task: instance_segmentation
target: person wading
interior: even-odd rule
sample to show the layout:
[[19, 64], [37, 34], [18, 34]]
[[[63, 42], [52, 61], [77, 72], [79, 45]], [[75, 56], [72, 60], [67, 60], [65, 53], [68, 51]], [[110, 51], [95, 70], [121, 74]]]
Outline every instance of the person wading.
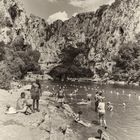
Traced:
[[[41, 85], [39, 81], [40, 80], [36, 80], [32, 85], [31, 90], [31, 97], [33, 101], [33, 110], [37, 110], [39, 112], [40, 111], [39, 108], [39, 101], [41, 94]], [[35, 109], [35, 105], [36, 103], [36, 107]]]
[[103, 126], [103, 123], [106, 130], [107, 128], [107, 126], [105, 118], [105, 112], [106, 114], [105, 107], [105, 103], [103, 98], [100, 98], [98, 106], [99, 120], [100, 125]]
[[99, 111], [98, 110], [97, 107], [98, 109], [99, 97], [99, 92], [97, 90], [94, 98], [95, 100], [95, 112]]

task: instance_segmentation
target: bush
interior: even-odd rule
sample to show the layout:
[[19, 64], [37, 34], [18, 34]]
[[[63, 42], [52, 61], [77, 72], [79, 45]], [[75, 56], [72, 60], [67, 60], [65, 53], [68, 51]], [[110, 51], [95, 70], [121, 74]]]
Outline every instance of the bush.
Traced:
[[40, 57], [40, 52], [37, 50], [30, 50], [28, 53], [29, 56], [33, 58], [33, 61], [38, 62]]
[[15, 3], [15, 5], [9, 8], [8, 11], [11, 17], [13, 22], [14, 22], [16, 17], [17, 17], [17, 5]]
[[[138, 71], [140, 68], [140, 48], [139, 44], [131, 42], [126, 43], [128, 44], [123, 44], [123, 45], [118, 52], [118, 55], [114, 56], [112, 59], [116, 62], [116, 66], [113, 69], [114, 78], [117, 79], [121, 79], [125, 80], [128, 79], [128, 75], [127, 77], [123, 76], [125, 73], [128, 74], [132, 71]], [[123, 73], [122, 75], [118, 73]], [[119, 78], [117, 78], [114, 77], [118, 77], [119, 75]]]
[[14, 40], [11, 45], [15, 50], [15, 51], [19, 51], [23, 50], [24, 46], [24, 40], [23, 36], [18, 35]]
[[0, 42], [0, 61], [4, 60], [5, 50], [4, 49], [5, 45], [4, 42]]

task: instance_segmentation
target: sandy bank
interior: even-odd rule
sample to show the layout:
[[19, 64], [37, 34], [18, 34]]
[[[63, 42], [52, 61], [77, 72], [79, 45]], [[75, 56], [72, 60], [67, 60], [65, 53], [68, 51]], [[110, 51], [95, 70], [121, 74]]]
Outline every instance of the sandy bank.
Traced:
[[[22, 114], [21, 113], [8, 115], [4, 114], [6, 107], [7, 103], [8, 104], [14, 107], [15, 107], [16, 103], [16, 101], [20, 95], [20, 92], [24, 90], [22, 87], [21, 89], [9, 91], [3, 90], [0, 89], [0, 130], [1, 128], [0, 135], [0, 140], [50, 140], [78, 140], [77, 134], [73, 132], [70, 126], [71, 121], [69, 115], [62, 109], [58, 109], [55, 105], [55, 104], [48, 100], [46, 100], [46, 96], [44, 94], [41, 98], [40, 103], [40, 112], [37, 112], [30, 115], [26, 115]], [[62, 133], [62, 129], [66, 130], [65, 134]], [[30, 91], [26, 91], [27, 96], [29, 92]]]

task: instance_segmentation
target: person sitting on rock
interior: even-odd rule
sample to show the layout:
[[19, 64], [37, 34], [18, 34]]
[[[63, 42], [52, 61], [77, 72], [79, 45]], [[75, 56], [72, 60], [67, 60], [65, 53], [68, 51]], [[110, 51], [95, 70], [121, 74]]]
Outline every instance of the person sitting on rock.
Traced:
[[28, 103], [26, 97], [25, 99], [25, 94], [26, 93], [22, 92], [18, 100], [17, 99], [17, 103], [16, 108], [17, 112], [24, 113], [27, 115], [30, 113], [26, 110], [30, 109], [31, 111], [32, 112], [33, 112], [32, 107], [32, 105]]

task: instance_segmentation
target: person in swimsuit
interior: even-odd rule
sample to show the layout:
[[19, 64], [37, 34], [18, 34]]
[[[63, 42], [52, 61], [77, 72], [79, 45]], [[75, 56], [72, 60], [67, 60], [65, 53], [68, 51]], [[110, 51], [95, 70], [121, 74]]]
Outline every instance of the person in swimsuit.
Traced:
[[30, 109], [31, 112], [33, 112], [32, 107], [32, 105], [28, 103], [27, 99], [25, 98], [25, 94], [26, 93], [22, 92], [19, 98], [18, 97], [16, 108], [17, 112], [24, 113], [27, 115], [30, 114], [27, 110]]
[[[41, 94], [41, 85], [39, 81], [40, 80], [36, 80], [32, 85], [31, 90], [31, 97], [33, 101], [33, 110], [37, 110], [39, 112], [40, 111], [39, 108], [39, 102]], [[36, 107], [35, 109], [35, 105], [36, 103]]]
[[105, 118], [105, 112], [106, 114], [105, 107], [105, 102], [103, 100], [105, 99], [101, 98], [98, 105], [99, 121], [100, 125], [103, 126], [103, 123], [106, 130], [107, 128], [107, 126]]
[[107, 110], [109, 111], [113, 111], [113, 106], [111, 102], [107, 102]]

